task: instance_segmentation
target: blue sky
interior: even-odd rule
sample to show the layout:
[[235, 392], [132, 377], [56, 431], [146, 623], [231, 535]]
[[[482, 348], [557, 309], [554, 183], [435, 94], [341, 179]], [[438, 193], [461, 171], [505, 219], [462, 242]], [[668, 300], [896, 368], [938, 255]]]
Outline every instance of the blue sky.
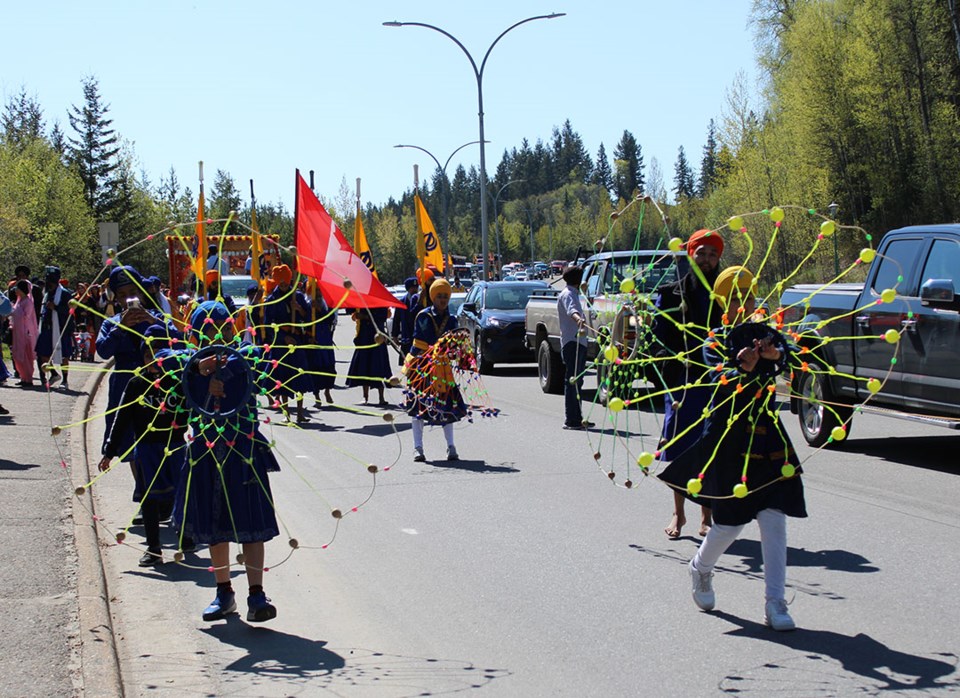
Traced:
[[[530, 16], [566, 11], [567, 17], [527, 23], [506, 35], [491, 53], [483, 83], [488, 172], [493, 173], [504, 149], [519, 146], [522, 138], [549, 140], [552, 128], [569, 118], [593, 157], [602, 140], [609, 156], [625, 128], [640, 142], [646, 162], [658, 158], [669, 188], [678, 146], [683, 145], [693, 163], [698, 163], [709, 119], [720, 118], [725, 92], [740, 71], [756, 76], [752, 33], [747, 21], [751, 0], [635, 0], [631, 2], [507, 2], [470, 3], [409, 0], [405, 2], [153, 2], [57, 2], [17, 2], [3, 11], [7, 30], [0, 52], [0, 97], [5, 103], [23, 87], [42, 104], [48, 125], [57, 117], [68, 134], [67, 108], [82, 101], [81, 78], [96, 75], [118, 132], [132, 143], [141, 166], [156, 184], [171, 165], [196, 192], [197, 162], [203, 159], [208, 187], [217, 168], [230, 172], [247, 200], [249, 178], [255, 180], [258, 201], [282, 201], [292, 208], [295, 168], [315, 171], [318, 194], [333, 199], [345, 177], [350, 187], [362, 177], [362, 201], [380, 204], [412, 185], [414, 162], [420, 165], [422, 177], [433, 170], [432, 160], [417, 151], [391, 147], [399, 142], [424, 146], [443, 162], [457, 146], [478, 138], [476, 81], [467, 59], [452, 41], [433, 31], [414, 27], [386, 28], [383, 20], [417, 21], [440, 26], [462, 41], [479, 64], [490, 43], [509, 25]], [[479, 165], [477, 145], [459, 152], [449, 167]], [[429, 95], [421, 85], [443, 86]]]

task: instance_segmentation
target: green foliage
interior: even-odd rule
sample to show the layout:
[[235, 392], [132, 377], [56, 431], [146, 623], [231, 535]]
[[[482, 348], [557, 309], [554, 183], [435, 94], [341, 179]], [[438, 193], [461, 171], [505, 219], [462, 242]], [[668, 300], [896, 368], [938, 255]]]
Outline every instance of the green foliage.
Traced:
[[82, 83], [84, 102], [82, 107], [72, 106], [68, 114], [69, 122], [77, 137], [69, 138], [69, 157], [77, 169], [83, 182], [86, 199], [97, 220], [110, 220], [112, 209], [116, 204], [118, 182], [113, 176], [119, 165], [117, 157], [120, 152], [119, 137], [111, 127], [113, 120], [106, 117], [110, 107], [102, 101], [97, 80], [91, 76], [83, 79]]

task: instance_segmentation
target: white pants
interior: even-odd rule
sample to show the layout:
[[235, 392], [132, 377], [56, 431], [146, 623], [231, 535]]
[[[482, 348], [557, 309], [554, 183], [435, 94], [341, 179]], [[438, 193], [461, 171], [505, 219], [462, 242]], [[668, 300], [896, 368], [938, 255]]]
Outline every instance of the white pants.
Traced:
[[[767, 599], [781, 600], [785, 599], [786, 555], [787, 551], [786, 530], [786, 516], [783, 512], [773, 509], [764, 509], [757, 514], [757, 521], [760, 531], [762, 557]], [[707, 573], [712, 571], [721, 556], [737, 538], [745, 526], [731, 526], [714, 523], [708, 532], [692, 562], [700, 572]]]
[[[414, 447], [423, 450], [423, 441], [424, 423], [422, 419], [412, 418], [412, 428]], [[452, 423], [448, 423], [443, 425], [442, 429], [445, 437], [448, 448], [454, 447], [454, 432]]]

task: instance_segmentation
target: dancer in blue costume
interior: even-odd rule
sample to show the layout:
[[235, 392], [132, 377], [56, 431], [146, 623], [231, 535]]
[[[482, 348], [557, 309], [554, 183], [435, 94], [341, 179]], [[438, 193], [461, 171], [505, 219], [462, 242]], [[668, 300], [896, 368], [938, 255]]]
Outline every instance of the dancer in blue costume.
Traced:
[[386, 404], [384, 393], [386, 382], [393, 376], [387, 346], [382, 337], [389, 314], [389, 308], [357, 308], [352, 315], [358, 327], [354, 340], [355, 348], [348, 371], [346, 387], [362, 387], [364, 404], [369, 403], [369, 391], [371, 386], [377, 388], [380, 406]]
[[[136, 269], [130, 266], [118, 266], [111, 271], [108, 282], [108, 287], [114, 295], [114, 307], [122, 310], [118, 313], [102, 322], [96, 343], [97, 353], [104, 359], [114, 359], [114, 366], [109, 375], [107, 407], [102, 452], [105, 453], [106, 442], [111, 433], [116, 410], [122, 403], [122, 395], [135, 370], [143, 365], [143, 355], [141, 348], [143, 334], [150, 325], [160, 324], [168, 328], [170, 338], [179, 336], [171, 321], [167, 321], [146, 294], [142, 278]], [[141, 480], [137, 473], [134, 454], [131, 448], [135, 440], [135, 431], [132, 424], [115, 435], [115, 446], [124, 461], [130, 462], [136, 485], [133, 496], [136, 501], [140, 501], [144, 494], [139, 487]]]
[[[142, 500], [135, 500], [140, 505], [148, 548], [139, 561], [141, 568], [163, 563], [160, 539], [160, 522], [163, 512], [169, 513], [186, 451], [184, 440], [187, 426], [186, 409], [179, 390], [180, 373], [164, 372], [162, 356], [171, 351], [168, 328], [161, 325], [152, 325], [145, 331], [141, 349], [145, 366], [136, 370], [127, 384], [110, 433], [104, 445], [104, 455], [98, 466], [101, 472], [108, 470], [112, 459], [124, 454], [118, 449], [124, 435], [131, 429], [140, 432], [133, 453], [136, 464], [137, 490], [145, 493]], [[188, 538], [180, 540], [182, 550], [192, 550], [195, 544]], [[181, 348], [178, 341], [173, 347]]]
[[413, 341], [413, 326], [418, 310], [419, 296], [417, 292], [418, 284], [416, 277], [409, 277], [404, 282], [405, 294], [401, 300], [404, 304], [404, 308], [395, 309], [391, 329], [391, 335], [400, 347], [399, 363], [402, 367], [406, 356], [409, 352]]
[[310, 305], [305, 295], [292, 287], [292, 272], [287, 265], [277, 265], [271, 271], [272, 278], [276, 283], [276, 287], [268, 296], [265, 302], [263, 335], [265, 344], [270, 347], [266, 357], [273, 367], [269, 378], [275, 383], [268, 389], [282, 404], [282, 408], [289, 422], [290, 417], [287, 408], [289, 398], [295, 396], [297, 400], [297, 423], [308, 422], [303, 406], [303, 395], [312, 391], [312, 380], [307, 372], [308, 366], [306, 352], [301, 346], [310, 315]]
[[430, 285], [431, 306], [420, 311], [416, 318], [413, 335], [413, 344], [405, 367], [408, 383], [406, 410], [411, 417], [415, 457], [414, 462], [425, 462], [423, 443], [424, 422], [442, 426], [447, 445], [447, 460], [454, 461], [460, 459], [455, 446], [453, 424], [468, 414], [460, 390], [453, 381], [448, 357], [428, 356], [441, 337], [458, 327], [458, 321], [448, 310], [451, 293], [451, 285], [441, 277]]
[[309, 330], [314, 340], [314, 346], [307, 349], [308, 366], [310, 370], [313, 392], [316, 402], [320, 402], [320, 392], [322, 389], [327, 403], [333, 403], [331, 390], [334, 386], [336, 377], [336, 360], [334, 348], [334, 332], [337, 322], [336, 311], [331, 312], [315, 282], [311, 282], [311, 321]]
[[[279, 465], [268, 443], [260, 433], [251, 365], [261, 363], [261, 349], [248, 344], [235, 342], [234, 324], [226, 307], [219, 302], [205, 301], [191, 315], [190, 326], [201, 347], [230, 347], [197, 360], [192, 349], [176, 354], [184, 367], [182, 389], [195, 400], [203, 400], [202, 412], [195, 404], [192, 410], [193, 436], [188, 445], [173, 516], [185, 536], [209, 545], [217, 586], [216, 598], [203, 612], [203, 620], [219, 620], [236, 610], [235, 594], [230, 581], [229, 542], [241, 543], [249, 588], [247, 621], [260, 622], [275, 618], [276, 610], [263, 591], [264, 543], [279, 534], [268, 473], [279, 471]], [[222, 403], [225, 412], [234, 411], [229, 417], [218, 418], [214, 416]]]

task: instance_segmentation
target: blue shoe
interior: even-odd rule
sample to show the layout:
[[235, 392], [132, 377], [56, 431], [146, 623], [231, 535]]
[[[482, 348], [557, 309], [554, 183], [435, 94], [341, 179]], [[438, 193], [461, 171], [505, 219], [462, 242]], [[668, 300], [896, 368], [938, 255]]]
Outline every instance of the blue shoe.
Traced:
[[204, 611], [202, 617], [204, 621], [209, 621], [220, 620], [230, 613], [236, 612], [237, 608], [234, 591], [227, 592], [219, 592], [215, 598], [211, 603]]
[[266, 596], [264, 592], [260, 592], [254, 595], [248, 596], [248, 609], [247, 620], [250, 622], [264, 622], [275, 618], [277, 614], [277, 610]]

